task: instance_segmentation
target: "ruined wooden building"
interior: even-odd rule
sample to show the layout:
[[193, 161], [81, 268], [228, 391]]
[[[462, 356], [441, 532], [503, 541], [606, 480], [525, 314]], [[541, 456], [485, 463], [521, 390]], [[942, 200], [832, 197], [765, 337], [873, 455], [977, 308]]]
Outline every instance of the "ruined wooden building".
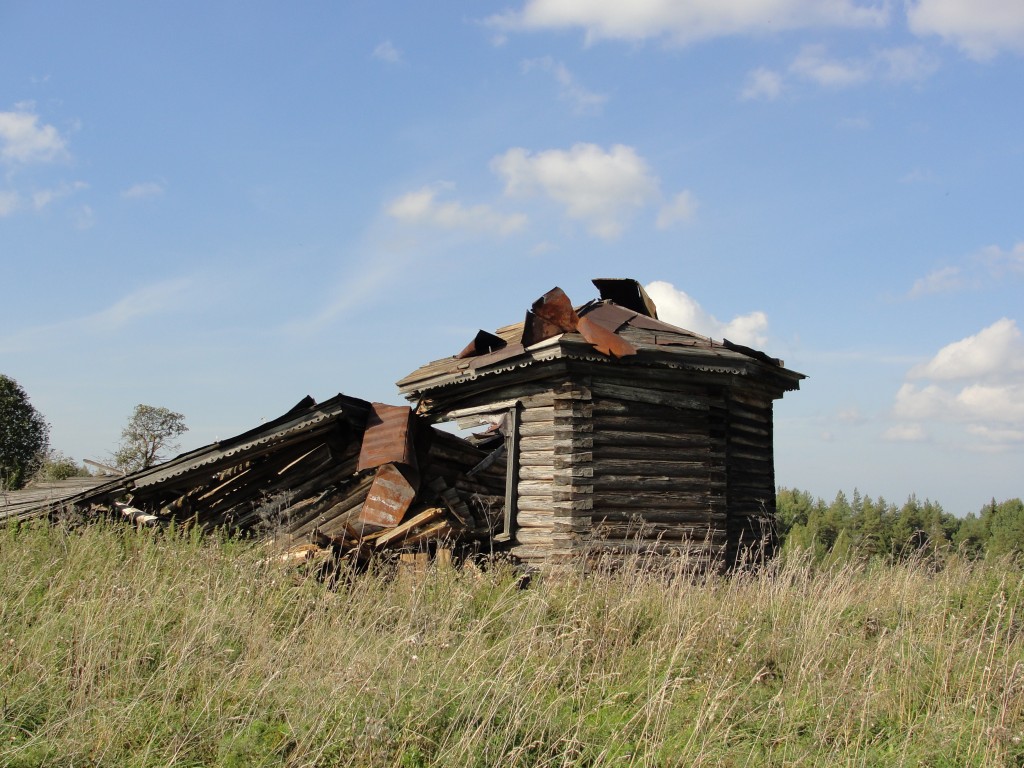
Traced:
[[457, 421], [462, 428], [485, 427], [482, 437], [501, 435], [497, 453], [504, 453], [506, 474], [502, 529], [515, 555], [532, 564], [603, 551], [686, 554], [708, 560], [730, 562], [748, 548], [774, 548], [775, 486], [773, 455], [773, 401], [798, 388], [802, 376], [764, 353], [726, 341], [716, 341], [658, 320], [655, 306], [637, 281], [594, 280], [601, 297], [576, 308], [557, 287], [536, 301], [521, 322], [490, 332], [481, 331], [460, 354], [424, 365], [397, 383], [402, 393], [416, 404], [416, 412], [432, 421]]
[[407, 407], [373, 403], [340, 394], [319, 404], [307, 397], [282, 416], [239, 435], [190, 451], [162, 464], [111, 481], [49, 505], [50, 515], [112, 516], [146, 526], [170, 523], [261, 537], [299, 558], [330, 553], [362, 562], [385, 549], [424, 549], [438, 543], [488, 544], [499, 530], [505, 463], [486, 461], [486, 451], [457, 436], [434, 428]]
[[[611, 551], [693, 556], [699, 562], [729, 564], [750, 547], [770, 554], [774, 544], [773, 401], [799, 386], [802, 376], [765, 354], [727, 341], [716, 341], [658, 320], [655, 306], [637, 281], [595, 280], [601, 298], [575, 307], [558, 287], [536, 300], [522, 322], [490, 332], [481, 331], [460, 354], [424, 365], [397, 383], [414, 407], [379, 404], [340, 394], [319, 404], [308, 397], [280, 417], [237, 436], [185, 453], [171, 461], [46, 504], [50, 514], [111, 515], [142, 524], [177, 523], [265, 537], [298, 556], [329, 553], [362, 562], [384, 549], [422, 553], [454, 545], [508, 551], [529, 564], [549, 563]], [[445, 420], [474, 431], [462, 437], [434, 427]]]

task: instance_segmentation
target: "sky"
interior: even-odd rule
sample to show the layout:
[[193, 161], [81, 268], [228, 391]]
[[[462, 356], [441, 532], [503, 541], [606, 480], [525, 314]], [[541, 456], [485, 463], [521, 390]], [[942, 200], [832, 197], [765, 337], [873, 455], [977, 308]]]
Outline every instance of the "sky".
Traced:
[[477, 332], [519, 321], [533, 300], [558, 285], [578, 304], [597, 296], [592, 277], [631, 277], [647, 285], [663, 319], [700, 333], [758, 347], [809, 378], [775, 405], [776, 480], [829, 500], [841, 489], [902, 504], [912, 492], [960, 515], [1024, 493], [1024, 7], [1020, 0], [592, 0], [512, 0], [508, 2], [71, 2], [0, 0], [0, 371], [18, 381], [51, 426], [51, 446], [76, 460], [109, 458], [136, 403], [184, 413], [183, 451], [240, 433], [284, 412], [307, 394], [320, 401], [341, 392], [371, 400], [402, 402], [393, 383], [425, 362], [457, 353]]

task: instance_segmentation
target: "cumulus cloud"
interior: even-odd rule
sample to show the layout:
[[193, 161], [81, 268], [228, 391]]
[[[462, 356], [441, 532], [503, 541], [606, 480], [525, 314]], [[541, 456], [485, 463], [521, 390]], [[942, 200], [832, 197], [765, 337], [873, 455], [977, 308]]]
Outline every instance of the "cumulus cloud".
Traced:
[[660, 38], [682, 45], [723, 36], [761, 34], [782, 30], [823, 27], [881, 27], [888, 21], [887, 4], [883, 2], [867, 3], [850, 0], [774, 0], [770, 2], [751, 2], [747, 0], [698, 0], [691, 2], [672, 0], [647, 0], [629, 3], [616, 0], [596, 0], [589, 2], [574, 0], [528, 0], [522, 9], [491, 17], [490, 25], [506, 30], [583, 29], [589, 42], [605, 39], [638, 41], [651, 38]]
[[151, 181], [149, 182], [143, 182], [134, 184], [121, 192], [121, 197], [127, 199], [141, 199], [157, 197], [162, 195], [164, 191], [164, 185], [158, 182]]
[[877, 51], [867, 57], [842, 59], [830, 56], [823, 45], [808, 45], [803, 47], [790, 65], [790, 73], [827, 88], [843, 88], [858, 85], [873, 80], [884, 80], [892, 82], [914, 82], [923, 80], [932, 75], [938, 68], [938, 60], [920, 47], [889, 48]]
[[505, 181], [505, 194], [516, 197], [544, 196], [562, 205], [568, 217], [584, 222], [591, 233], [602, 238], [613, 238], [620, 235], [634, 211], [658, 199], [658, 182], [645, 161], [631, 146], [615, 145], [607, 151], [594, 144], [580, 143], [567, 150], [555, 149], [533, 153], [523, 148], [513, 148], [492, 160], [492, 169]]
[[959, 48], [970, 57], [979, 60], [988, 60], [1003, 52], [1024, 53], [1024, 4], [1010, 0], [911, 0], [907, 10], [908, 23], [912, 32], [918, 35], [936, 35]]
[[377, 45], [374, 49], [372, 56], [379, 60], [394, 64], [402, 61], [402, 52], [389, 40], [385, 40]]
[[775, 71], [764, 68], [758, 68], [748, 73], [744, 86], [740, 94], [741, 100], [761, 100], [772, 101], [778, 98], [783, 88], [783, 78], [781, 74]]
[[913, 368], [907, 375], [911, 378], [924, 378], [944, 380], [995, 376], [1001, 372], [1024, 372], [1024, 342], [1014, 320], [1002, 318], [978, 333], [945, 346], [927, 363]]
[[13, 111], [0, 113], [0, 160], [10, 164], [27, 164], [51, 162], [65, 157], [67, 153], [66, 141], [54, 126], [40, 123], [39, 116], [22, 104]]
[[767, 342], [768, 319], [764, 312], [756, 311], [737, 316], [728, 321], [721, 321], [703, 309], [698, 302], [682, 290], [678, 290], [670, 283], [663, 281], [654, 281], [644, 287], [657, 307], [659, 318], [669, 323], [705, 336], [716, 338], [726, 338], [735, 343], [753, 347], [764, 347]]
[[537, 70], [549, 73], [555, 80], [559, 87], [560, 98], [570, 104], [576, 114], [592, 114], [600, 111], [608, 99], [607, 95], [591, 91], [580, 84], [576, 78], [563, 63], [555, 60], [549, 56], [527, 60], [522, 63], [523, 72], [527, 73]]
[[946, 345], [930, 360], [911, 369], [895, 397], [893, 413], [905, 425], [948, 422], [962, 425], [971, 437], [988, 441], [977, 447], [1007, 446], [1016, 442], [1024, 431], [1024, 341], [1015, 320], [1003, 318], [977, 333]]
[[467, 206], [456, 200], [444, 201], [437, 199], [442, 190], [449, 189], [452, 185], [440, 184], [426, 187], [402, 195], [391, 202], [386, 209], [388, 215], [407, 224], [424, 224], [442, 229], [507, 235], [520, 230], [526, 225], [527, 219], [524, 214], [503, 214], [486, 205]]

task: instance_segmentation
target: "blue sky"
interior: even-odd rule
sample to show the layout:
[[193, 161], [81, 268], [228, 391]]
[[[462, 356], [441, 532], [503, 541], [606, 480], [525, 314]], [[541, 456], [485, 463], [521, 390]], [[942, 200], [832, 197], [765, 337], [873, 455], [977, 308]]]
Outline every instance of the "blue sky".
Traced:
[[578, 304], [595, 296], [592, 277], [634, 277], [649, 286], [663, 318], [699, 332], [757, 346], [810, 377], [776, 405], [776, 480], [828, 498], [852, 489], [900, 503], [914, 492], [961, 514], [1024, 492], [1024, 314], [1024, 4], [1016, 0], [696, 0], [688, 1], [524, 0], [508, 3], [269, 2], [84, 3], [4, 0], [0, 13], [0, 371], [18, 380], [52, 426], [52, 445], [77, 459], [109, 457], [135, 404], [162, 405], [187, 415], [183, 450], [246, 430], [310, 394], [319, 400], [339, 393], [399, 403], [395, 381], [424, 362], [458, 352], [476, 331], [519, 321], [531, 301], [557, 284]]

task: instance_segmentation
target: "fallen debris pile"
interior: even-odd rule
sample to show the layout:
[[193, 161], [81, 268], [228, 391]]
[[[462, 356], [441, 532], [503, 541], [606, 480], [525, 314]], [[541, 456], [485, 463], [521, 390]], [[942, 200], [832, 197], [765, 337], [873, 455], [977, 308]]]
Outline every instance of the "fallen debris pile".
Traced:
[[383, 549], [425, 549], [432, 542], [470, 545], [500, 537], [506, 472], [501, 447], [489, 451], [433, 427], [407, 407], [372, 403], [340, 394], [318, 405], [309, 396], [281, 417], [235, 437], [200, 448], [152, 468], [113, 481], [67, 499], [54, 514], [93, 517], [112, 514], [140, 525], [176, 524], [257, 536], [275, 543], [288, 559], [305, 559], [329, 550], [343, 559], [362, 560]]

